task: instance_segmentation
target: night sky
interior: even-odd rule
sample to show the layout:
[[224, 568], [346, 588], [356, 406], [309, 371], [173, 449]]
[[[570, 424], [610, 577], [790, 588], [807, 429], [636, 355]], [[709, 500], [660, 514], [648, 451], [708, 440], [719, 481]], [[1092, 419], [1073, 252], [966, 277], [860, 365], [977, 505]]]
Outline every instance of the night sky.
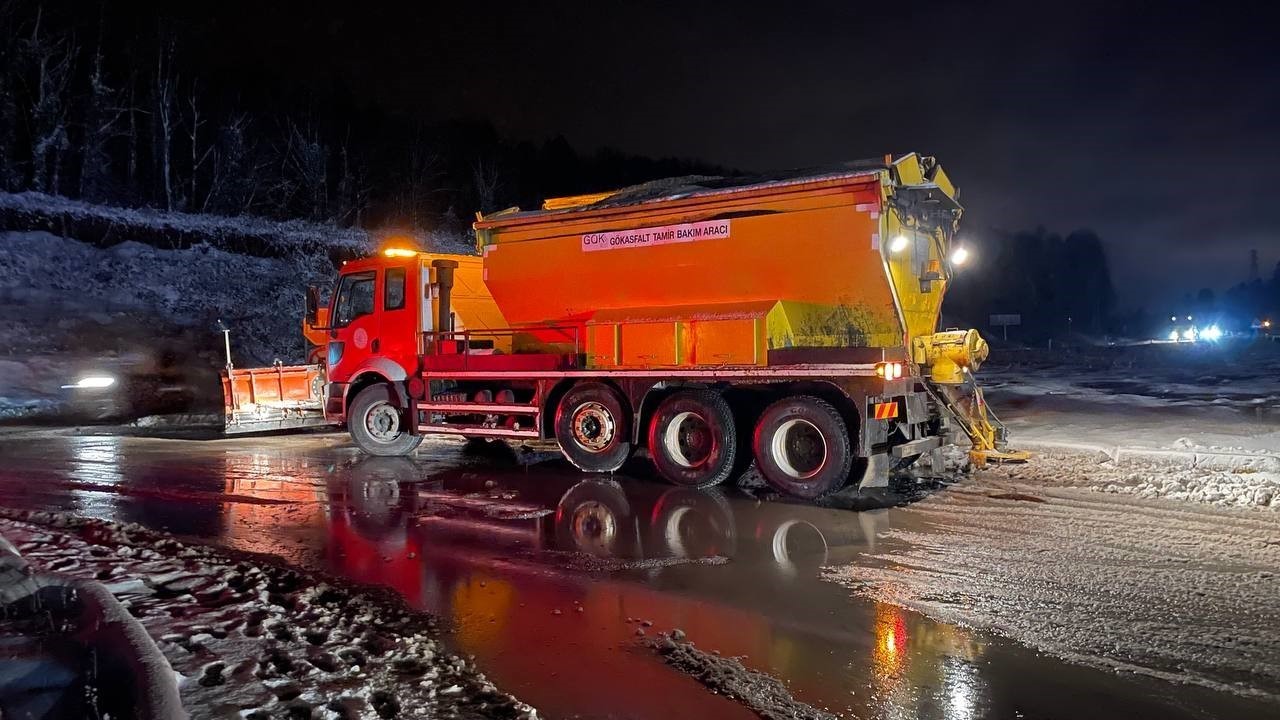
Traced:
[[582, 151], [606, 145], [639, 154], [695, 158], [746, 170], [780, 169], [915, 150], [937, 156], [960, 186], [968, 213], [963, 231], [978, 246], [989, 229], [1095, 229], [1107, 243], [1121, 308], [1145, 305], [1152, 311], [1200, 286], [1222, 290], [1247, 277], [1249, 249], [1259, 249], [1264, 278], [1280, 258], [1273, 209], [1274, 159], [1279, 157], [1280, 61], [1269, 13], [1246, 5], [1181, 3], [969, 4], [813, 2], [646, 3], [599, 0], [579, 3], [523, 3], [511, 8], [481, 2], [321, 5], [291, 2], [217, 5], [203, 51], [212, 71], [273, 75], [318, 98], [339, 92], [392, 113], [432, 118], [486, 118], [512, 138], [537, 140], [561, 134]]

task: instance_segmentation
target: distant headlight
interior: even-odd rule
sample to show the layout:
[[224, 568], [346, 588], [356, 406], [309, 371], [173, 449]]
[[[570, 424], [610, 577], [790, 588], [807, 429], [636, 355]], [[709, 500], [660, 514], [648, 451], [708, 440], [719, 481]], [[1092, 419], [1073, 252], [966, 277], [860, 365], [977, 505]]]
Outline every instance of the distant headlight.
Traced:
[[116, 380], [111, 376], [87, 376], [79, 379], [76, 383], [68, 385], [63, 385], [61, 389], [101, 389], [113, 386]]
[[1205, 340], [1215, 341], [1220, 339], [1223, 333], [1217, 325], [1212, 325], [1202, 331], [1201, 335]]
[[1178, 331], [1174, 330], [1169, 333], [1168, 339], [1172, 341], [1176, 341], [1179, 339], [1179, 335]]

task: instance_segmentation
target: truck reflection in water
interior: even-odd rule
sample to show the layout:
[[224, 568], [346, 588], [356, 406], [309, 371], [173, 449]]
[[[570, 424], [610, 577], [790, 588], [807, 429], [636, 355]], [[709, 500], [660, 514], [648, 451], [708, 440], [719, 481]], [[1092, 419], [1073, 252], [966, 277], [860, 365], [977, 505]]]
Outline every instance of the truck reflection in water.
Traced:
[[[449, 620], [458, 650], [474, 655], [490, 677], [550, 714], [608, 714], [626, 706], [636, 717], [734, 713], [739, 710], [670, 669], [638, 641], [678, 626], [702, 649], [745, 658], [746, 665], [781, 677], [798, 699], [819, 707], [865, 715], [895, 711], [950, 718], [961, 704], [946, 700], [948, 656], [966, 662], [982, 652], [960, 631], [913, 630], [912, 623], [933, 624], [889, 605], [854, 606], [846, 589], [821, 580], [820, 567], [850, 560], [875, 547], [888, 527], [888, 510], [849, 511], [758, 500], [738, 491], [696, 490], [639, 482], [586, 479], [556, 463], [524, 469], [443, 470], [423, 479], [421, 467], [404, 458], [371, 458], [353, 465], [348, 482], [330, 482], [327, 560], [332, 570], [357, 581], [393, 587], [413, 604]], [[967, 686], [974, 708], [982, 703], [983, 689]]]

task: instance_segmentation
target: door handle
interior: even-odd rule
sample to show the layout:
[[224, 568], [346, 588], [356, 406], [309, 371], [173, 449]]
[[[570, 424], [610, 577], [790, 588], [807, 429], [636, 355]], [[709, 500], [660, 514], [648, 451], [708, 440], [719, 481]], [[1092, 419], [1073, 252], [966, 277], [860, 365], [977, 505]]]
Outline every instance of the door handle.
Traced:
[[380, 343], [378, 339], [373, 339], [371, 343], [371, 352], [375, 353], [379, 352]]

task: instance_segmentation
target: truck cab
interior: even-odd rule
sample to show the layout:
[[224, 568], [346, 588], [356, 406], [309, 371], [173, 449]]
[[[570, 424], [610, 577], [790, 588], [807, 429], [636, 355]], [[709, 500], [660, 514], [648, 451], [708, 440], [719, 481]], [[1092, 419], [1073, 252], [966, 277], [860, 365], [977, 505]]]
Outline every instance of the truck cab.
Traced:
[[468, 335], [471, 331], [504, 326], [503, 318], [483, 286], [481, 258], [475, 256], [419, 252], [408, 248], [389, 247], [370, 257], [343, 262], [325, 305], [318, 287], [308, 287], [303, 333], [312, 348], [308, 365], [237, 369], [228, 361], [223, 378], [228, 433], [240, 433], [323, 425], [346, 425], [359, 446], [373, 455], [399, 455], [411, 451], [421, 439], [410, 432], [408, 383], [419, 374], [420, 355], [433, 345]]

